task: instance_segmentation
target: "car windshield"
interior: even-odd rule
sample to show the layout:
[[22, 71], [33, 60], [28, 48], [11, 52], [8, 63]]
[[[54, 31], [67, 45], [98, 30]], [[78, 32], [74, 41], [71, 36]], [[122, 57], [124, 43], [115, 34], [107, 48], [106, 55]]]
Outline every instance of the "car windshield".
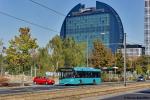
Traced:
[[143, 76], [138, 77], [141, 78], [143, 78]]

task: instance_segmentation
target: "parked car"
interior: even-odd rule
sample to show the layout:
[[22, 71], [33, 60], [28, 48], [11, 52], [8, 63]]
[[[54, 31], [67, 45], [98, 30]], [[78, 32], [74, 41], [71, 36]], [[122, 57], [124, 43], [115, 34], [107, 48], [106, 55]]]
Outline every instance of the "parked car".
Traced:
[[140, 81], [145, 81], [145, 80], [144, 76], [139, 76], [137, 79], [138, 83]]
[[33, 79], [33, 83], [36, 84], [40, 84], [51, 85], [55, 84], [55, 81], [53, 79], [49, 79], [45, 77], [36, 77]]

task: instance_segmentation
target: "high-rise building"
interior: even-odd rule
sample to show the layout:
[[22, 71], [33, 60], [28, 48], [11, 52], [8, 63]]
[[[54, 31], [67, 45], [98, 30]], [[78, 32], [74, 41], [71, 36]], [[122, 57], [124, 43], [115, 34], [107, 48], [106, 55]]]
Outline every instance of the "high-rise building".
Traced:
[[72, 37], [78, 42], [86, 42], [88, 45], [89, 52], [93, 47], [93, 43], [95, 40], [99, 40], [103, 42], [105, 46], [109, 48], [114, 52], [116, 52], [117, 48], [123, 43], [124, 32], [122, 23], [120, 18], [116, 11], [111, 7], [108, 5], [104, 3], [96, 1], [96, 7], [93, 7], [85, 8], [85, 5], [79, 4], [74, 7], [67, 15], [62, 25], [60, 35], [63, 38]]
[[146, 55], [150, 55], [150, 0], [145, 0], [145, 10], [144, 23], [144, 35], [145, 49], [145, 53]]

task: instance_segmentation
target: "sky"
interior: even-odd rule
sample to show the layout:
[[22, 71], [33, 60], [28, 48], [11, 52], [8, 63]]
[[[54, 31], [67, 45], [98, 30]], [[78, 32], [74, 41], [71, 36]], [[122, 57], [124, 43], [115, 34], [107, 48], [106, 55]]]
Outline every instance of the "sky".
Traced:
[[[0, 13], [0, 39], [2, 39], [4, 44], [4, 46], [8, 47], [9, 45], [9, 41], [14, 38], [14, 37], [19, 35], [18, 31], [20, 27], [29, 27], [31, 30], [31, 35], [33, 38], [37, 38], [37, 42], [40, 47], [44, 47], [55, 35], [59, 34], [61, 27], [62, 24], [65, 17], [65, 16], [60, 15], [53, 12], [38, 5], [37, 5], [29, 0], [0, 0], [0, 12], [3, 12], [15, 17], [23, 19], [31, 22], [45, 27], [56, 31], [47, 30], [22, 21], [17, 20], [13, 18], [6, 16]], [[119, 15], [122, 21], [124, 29], [124, 32], [127, 33], [127, 42], [133, 44], [144, 44], [144, 0], [33, 0], [50, 8], [60, 12], [64, 15], [68, 15], [66, 14], [75, 6], [79, 3], [85, 4], [86, 7], [95, 7], [97, 1], [103, 2], [111, 6]]]

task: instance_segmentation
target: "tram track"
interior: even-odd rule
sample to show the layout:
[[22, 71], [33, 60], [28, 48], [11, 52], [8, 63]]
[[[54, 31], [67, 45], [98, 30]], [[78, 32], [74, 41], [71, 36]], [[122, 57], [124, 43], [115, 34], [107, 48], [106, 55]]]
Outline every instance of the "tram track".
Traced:
[[61, 100], [66, 100], [66, 98], [71, 99], [77, 99], [86, 97], [90, 96], [101, 95], [106, 95], [108, 93], [112, 94], [113, 93], [121, 92], [131, 90], [143, 88], [148, 87], [149, 89], [150, 85], [149, 83], [131, 83], [126, 85], [128, 86], [126, 87], [125, 87], [121, 84], [102, 85], [86, 86], [81, 86], [74, 88], [55, 89], [50, 91], [45, 90], [47, 91], [30, 92], [22, 93], [12, 94], [8, 94], [0, 95], [0, 100], [12, 100], [12, 96], [14, 98], [15, 96], [15, 100], [21, 100], [18, 98], [25, 98], [25, 100], [52, 100], [50, 99], [58, 100], [63, 99]]
[[140, 89], [143, 88], [150, 88], [150, 84], [143, 84], [141, 85], [140, 83], [136, 83], [136, 84], [133, 85], [135, 86], [129, 85], [126, 87], [122, 86], [120, 87], [115, 87], [111, 88], [113, 87], [108, 87], [106, 88], [104, 87], [100, 89], [96, 88], [93, 88], [91, 89], [96, 91], [90, 91], [90, 88], [88, 91], [84, 91], [83, 89], [82, 93], [80, 89], [80, 93], [75, 94], [71, 95], [68, 95], [67, 97], [67, 95], [59, 97], [49, 98], [44, 100], [52, 100], [50, 99], [57, 100], [71, 100], [69, 99], [73, 100], [73, 99], [77, 100], [85, 97], [94, 96], [99, 96], [103, 95], [112, 94], [116, 93], [129, 91], [134, 90]]

